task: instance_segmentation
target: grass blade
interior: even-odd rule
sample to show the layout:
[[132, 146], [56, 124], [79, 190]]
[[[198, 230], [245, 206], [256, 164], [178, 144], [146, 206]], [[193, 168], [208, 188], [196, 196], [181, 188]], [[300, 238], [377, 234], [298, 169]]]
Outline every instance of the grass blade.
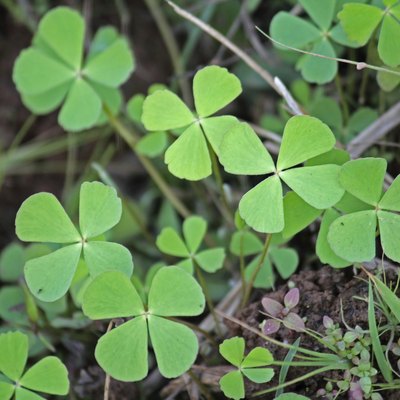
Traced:
[[[279, 377], [279, 385], [283, 384], [286, 380], [287, 375], [290, 367], [290, 363], [293, 359], [296, 353], [300, 343], [300, 338], [299, 338], [293, 343], [293, 347], [289, 350], [284, 359], [284, 362], [287, 362], [288, 364], [282, 366], [280, 370]], [[277, 397], [282, 394], [284, 390], [281, 386], [276, 392], [275, 397]]]

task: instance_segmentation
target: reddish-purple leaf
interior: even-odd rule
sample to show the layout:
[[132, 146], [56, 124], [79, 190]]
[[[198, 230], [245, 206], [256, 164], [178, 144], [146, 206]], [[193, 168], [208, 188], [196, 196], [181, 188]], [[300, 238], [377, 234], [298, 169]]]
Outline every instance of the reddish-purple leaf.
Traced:
[[289, 309], [293, 309], [299, 303], [300, 293], [298, 288], [294, 288], [290, 290], [289, 291], [286, 295], [285, 294], [284, 301], [285, 307]]
[[281, 323], [279, 321], [271, 319], [266, 319], [263, 326], [263, 333], [266, 335], [270, 335], [279, 331]]
[[271, 316], [276, 317], [280, 316], [284, 308], [283, 305], [276, 301], [265, 296], [262, 300], [262, 304], [265, 310], [265, 312]]
[[303, 332], [305, 329], [305, 325], [303, 320], [301, 317], [294, 313], [290, 313], [284, 318], [283, 323], [287, 328], [293, 330], [297, 332]]

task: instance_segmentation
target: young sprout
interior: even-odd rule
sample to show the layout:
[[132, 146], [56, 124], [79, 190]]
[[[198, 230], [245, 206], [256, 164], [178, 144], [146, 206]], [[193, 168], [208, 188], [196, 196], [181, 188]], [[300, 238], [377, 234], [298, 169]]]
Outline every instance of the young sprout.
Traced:
[[298, 288], [293, 288], [288, 291], [284, 298], [284, 305], [273, 299], [266, 297], [262, 298], [262, 304], [266, 314], [272, 318], [267, 319], [263, 322], [262, 327], [264, 334], [269, 335], [273, 334], [279, 331], [282, 322], [284, 326], [291, 330], [298, 332], [303, 332], [305, 329], [305, 325], [303, 319], [297, 314], [292, 311], [299, 303], [300, 293]]

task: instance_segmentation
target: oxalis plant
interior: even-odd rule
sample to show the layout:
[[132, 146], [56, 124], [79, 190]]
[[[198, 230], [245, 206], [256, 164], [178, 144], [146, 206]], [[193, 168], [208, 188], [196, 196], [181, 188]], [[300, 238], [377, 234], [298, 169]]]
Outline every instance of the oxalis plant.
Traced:
[[24, 104], [33, 112], [37, 114], [46, 114], [62, 106], [57, 120], [63, 128], [70, 131], [77, 131], [89, 128], [106, 118], [102, 116], [104, 103], [114, 114], [118, 112], [122, 102], [118, 87], [125, 82], [133, 70], [134, 64], [132, 53], [125, 39], [119, 36], [114, 28], [101, 28], [94, 37], [86, 57], [84, 58], [85, 23], [83, 17], [77, 12], [65, 7], [58, 7], [47, 13], [40, 22], [36, 33], [32, 41], [32, 46], [22, 52], [16, 61], [14, 67], [13, 78], [16, 85], [21, 94]]
[[83, 258], [92, 277], [111, 269], [120, 271], [130, 277], [133, 270], [133, 264], [132, 257], [128, 249], [119, 244], [105, 241], [104, 234], [120, 221], [122, 210], [121, 201], [117, 195], [115, 189], [98, 182], [86, 182], [81, 185], [79, 201], [79, 231], [75, 226], [55, 196], [49, 193], [37, 193], [28, 198], [21, 206], [16, 217], [16, 233], [20, 240], [27, 242], [41, 242], [57, 244], [61, 247], [49, 254], [28, 261], [24, 266], [25, 279], [31, 291], [38, 299], [49, 302], [54, 301], [62, 297], [68, 290], [74, 277], [80, 258]]
[[95, 355], [98, 362], [103, 369], [114, 378], [123, 381], [140, 381], [148, 375], [148, 337], [150, 337], [152, 347], [154, 351], [158, 367], [162, 375], [168, 378], [173, 378], [181, 375], [189, 369], [196, 359], [198, 350], [198, 341], [194, 332], [184, 324], [176, 322], [172, 317], [193, 316], [199, 315], [204, 311], [205, 301], [201, 288], [193, 277], [189, 273], [178, 267], [162, 267], [152, 279], [146, 302], [144, 303], [129, 278], [120, 272], [116, 271], [105, 272], [94, 279], [86, 289], [83, 300], [83, 311], [92, 320], [119, 318], [132, 318], [105, 334], [100, 340], [96, 347]]
[[48, 356], [42, 359], [26, 370], [26, 366], [28, 359], [28, 337], [20, 332], [9, 332], [0, 334], [0, 398], [3, 400], [8, 400], [15, 397], [15, 400], [42, 400], [46, 399], [36, 392], [62, 396], [69, 394], [69, 389], [68, 372], [63, 363], [56, 357], [52, 356]]

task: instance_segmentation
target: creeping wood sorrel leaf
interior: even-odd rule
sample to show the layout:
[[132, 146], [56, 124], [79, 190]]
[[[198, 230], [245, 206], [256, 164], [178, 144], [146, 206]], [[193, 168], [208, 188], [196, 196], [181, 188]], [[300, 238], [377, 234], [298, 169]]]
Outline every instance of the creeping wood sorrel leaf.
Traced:
[[207, 223], [203, 218], [196, 216], [191, 216], [184, 221], [182, 229], [183, 231], [183, 239], [176, 230], [170, 227], [164, 228], [158, 236], [156, 242], [158, 248], [164, 253], [179, 258], [184, 258], [177, 265], [183, 268], [193, 274], [195, 264], [208, 273], [213, 273], [222, 268], [225, 257], [225, 250], [219, 247], [205, 250], [199, 250], [205, 236], [207, 229]]
[[399, 22], [400, 10], [400, 5], [396, 2], [385, 4], [386, 8], [380, 8], [374, 5], [353, 3], [345, 4], [343, 9], [338, 15], [344, 30], [351, 41], [352, 40], [362, 46], [366, 44], [371, 38], [373, 34], [381, 23], [379, 35], [378, 50], [379, 55], [383, 62], [389, 66], [394, 67], [400, 65], [400, 46], [398, 41], [392, 39], [400, 36], [400, 26]]
[[28, 336], [18, 332], [0, 333], [0, 373], [4, 374], [10, 381], [0, 381], [0, 392], [2, 400], [9, 400], [15, 394], [15, 399], [35, 399], [39, 400], [44, 398], [34, 393], [39, 392], [54, 395], [66, 396], [69, 390], [68, 372], [65, 366], [58, 358], [51, 356], [46, 357], [36, 363], [24, 373], [28, 357]]
[[265, 368], [273, 362], [273, 356], [267, 349], [260, 347], [254, 347], [246, 357], [245, 354], [245, 342], [243, 338], [239, 337], [234, 337], [226, 340], [219, 346], [220, 354], [230, 363], [235, 366], [237, 370], [232, 371], [223, 376], [219, 381], [221, 389], [226, 397], [239, 400], [245, 397], [244, 376], [253, 382], [258, 383], [265, 383], [270, 381], [274, 377], [274, 372], [272, 368]]
[[356, 198], [369, 205], [372, 209], [351, 212], [336, 219], [332, 222], [327, 236], [329, 244], [336, 255], [350, 262], [362, 262], [371, 260], [375, 255], [375, 242], [377, 225], [379, 229], [381, 244], [385, 255], [393, 261], [400, 262], [400, 217], [398, 213], [400, 209], [400, 177], [398, 176], [386, 192], [382, 195], [384, 178], [386, 171], [386, 160], [377, 158], [367, 158], [347, 162], [342, 168], [339, 179], [343, 187]]
[[[273, 287], [276, 278], [273, 269], [277, 270], [282, 279], [288, 279], [297, 269], [299, 262], [299, 258], [297, 253], [293, 248], [280, 247], [285, 242], [272, 239], [270, 249], [256, 277], [253, 285], [257, 288], [269, 288]], [[243, 229], [234, 233], [231, 239], [230, 246], [230, 252], [237, 256], [255, 256], [247, 265], [245, 271], [245, 279], [249, 281], [258, 266], [263, 248], [263, 244], [259, 238], [253, 233], [245, 229]]]
[[0, 280], [4, 282], [15, 282], [22, 275], [26, 257], [24, 248], [20, 244], [12, 243], [6, 247], [5, 247], [0, 256]]
[[79, 233], [55, 196], [49, 193], [40, 193], [30, 196], [21, 206], [16, 217], [16, 233], [20, 240], [30, 242], [43, 242], [58, 243], [65, 246], [49, 254], [27, 261], [25, 265], [25, 277], [28, 285], [33, 294], [40, 300], [50, 302], [59, 299], [68, 291], [77, 268], [79, 260], [82, 255], [92, 277], [108, 270], [118, 270], [130, 277], [133, 269], [132, 257], [128, 249], [116, 243], [111, 243], [99, 240], [99, 236], [109, 230], [119, 222], [122, 210], [121, 201], [118, 197], [115, 189], [98, 182], [86, 182], [81, 185], [79, 211]]
[[[306, 161], [329, 151], [334, 147], [335, 139], [329, 127], [317, 119], [309, 116], [295, 116], [289, 120], [285, 127], [276, 167], [270, 155], [256, 134], [248, 124], [239, 123], [226, 133], [222, 142], [220, 150], [220, 160], [226, 171], [234, 174], [259, 175], [274, 174], [264, 180], [244, 195], [239, 204], [239, 213], [249, 226], [259, 232], [274, 233], [281, 232], [285, 226], [285, 220], [282, 181], [288, 185], [303, 201], [313, 208], [320, 210], [328, 208], [337, 203], [343, 196], [344, 190], [339, 183], [338, 177], [340, 166], [333, 164], [317, 165], [293, 168]], [[294, 221], [291, 222], [293, 234], [305, 221]], [[311, 215], [318, 214], [317, 210], [307, 210], [307, 214]], [[302, 209], [306, 208], [301, 204]]]
[[181, 179], [200, 180], [210, 175], [212, 170], [209, 145], [214, 152], [219, 156], [219, 147], [224, 134], [238, 120], [234, 117], [230, 116], [210, 117], [235, 99], [242, 91], [240, 81], [225, 69], [217, 66], [209, 66], [197, 72], [193, 81], [193, 93], [196, 112], [194, 115], [178, 96], [168, 90], [157, 90], [146, 98], [143, 105], [142, 121], [146, 129], [150, 131], [163, 131], [184, 128], [177, 140], [168, 148], [165, 154], [165, 161], [171, 173]]
[[114, 378], [123, 381], [138, 381], [144, 378], [148, 372], [148, 335], [154, 350], [160, 372], [164, 377], [173, 378], [182, 374], [190, 368], [196, 358], [198, 350], [198, 342], [195, 334], [189, 328], [182, 324], [168, 319], [168, 317], [195, 316], [199, 315], [203, 312], [205, 305], [204, 296], [199, 285], [193, 277], [177, 266], [159, 268], [152, 280], [150, 286], [147, 305], [145, 306], [130, 279], [125, 275], [117, 271], [105, 272], [94, 279], [89, 285], [85, 292], [83, 299], [83, 311], [90, 319], [100, 319], [120, 317], [134, 317], [108, 333], [100, 339], [97, 345], [95, 355], [98, 362], [103, 369]]
[[62, 105], [58, 120], [63, 128], [70, 131], [77, 131], [92, 127], [99, 122], [104, 122], [103, 105], [107, 105], [111, 112], [115, 114], [119, 111], [122, 101], [118, 87], [127, 80], [134, 68], [133, 55], [126, 40], [117, 34], [113, 28], [107, 27], [99, 30], [92, 41], [87, 58], [83, 61], [84, 46], [85, 24], [83, 17], [75, 11], [66, 7], [57, 7], [47, 13], [40, 22], [32, 42], [32, 46], [22, 52], [16, 61], [13, 73], [13, 79], [25, 105], [35, 114], [46, 114]]
[[[316, 0], [299, 0], [304, 9], [310, 17], [312, 22], [307, 20], [293, 15], [287, 12], [279, 12], [272, 20], [270, 27], [270, 33], [272, 38], [285, 45], [296, 48], [307, 49], [314, 53], [330, 57], [337, 57], [335, 48], [332, 41], [341, 44], [354, 47], [355, 44], [349, 41], [344, 34], [340, 25], [332, 26], [333, 21], [335, 14], [336, 0], [324, 0], [323, 2]], [[304, 55], [299, 58], [298, 67], [301, 71], [303, 78], [309, 82], [323, 84], [332, 81], [337, 74], [338, 66], [337, 61], [322, 58], [309, 55]]]

